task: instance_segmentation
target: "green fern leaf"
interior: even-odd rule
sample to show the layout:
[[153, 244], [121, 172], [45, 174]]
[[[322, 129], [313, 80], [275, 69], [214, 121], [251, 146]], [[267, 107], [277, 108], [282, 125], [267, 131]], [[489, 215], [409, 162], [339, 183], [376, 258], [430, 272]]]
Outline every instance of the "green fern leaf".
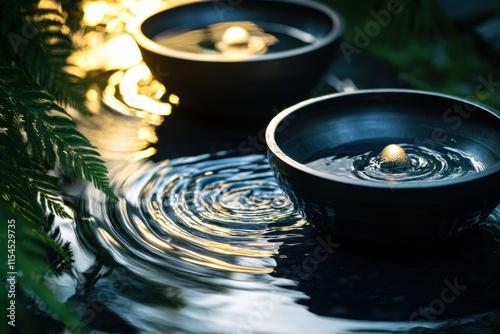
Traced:
[[23, 14], [15, 22], [11, 22], [8, 32], [10, 48], [8, 53], [9, 59], [28, 74], [32, 80], [36, 81], [48, 91], [59, 102], [64, 105], [68, 105], [86, 114], [90, 114], [86, 105], [85, 93], [86, 89], [82, 80], [65, 69], [68, 67], [67, 58], [72, 51], [72, 42], [69, 29], [65, 24], [63, 13], [55, 9], [40, 8], [34, 3], [17, 8]]
[[[42, 226], [45, 222], [43, 218], [48, 211], [52, 212], [63, 218], [70, 218], [70, 216], [63, 207], [60, 196], [60, 190], [57, 186], [57, 178], [49, 175], [45, 172], [45, 168], [26, 156], [19, 154], [9, 154], [9, 149], [0, 142], [0, 173], [2, 197], [12, 203], [13, 207], [24, 215], [36, 226]], [[0, 141], [4, 142], [6, 135], [0, 135]]]
[[69, 177], [84, 178], [91, 182], [110, 197], [116, 199], [108, 180], [107, 175], [108, 171], [95, 148], [90, 143], [77, 129], [74, 121], [62, 108], [57, 105], [50, 95], [42, 91], [40, 86], [32, 82], [20, 71], [14, 68], [0, 67], [0, 89], [4, 90], [0, 97], [4, 97], [6, 105], [10, 105], [9, 109], [20, 119], [33, 155], [37, 160], [53, 166], [58, 162], [63, 173]]
[[76, 31], [81, 29], [81, 22], [84, 15], [83, 11], [82, 0], [73, 0], [71, 1], [61, 1], [63, 11], [67, 13], [66, 25], [68, 25], [72, 31]]
[[[46, 247], [48, 244], [51, 248], [60, 250], [65, 258], [68, 258], [68, 254], [60, 247], [56, 241], [48, 236], [44, 231], [30, 226], [23, 216], [18, 215], [11, 211], [10, 205], [0, 198], [0, 216], [5, 218], [13, 224], [15, 233], [15, 260], [13, 270], [10, 270], [6, 265], [1, 267], [0, 272], [1, 279], [4, 283], [7, 276], [7, 270], [17, 272], [16, 279], [16, 298], [18, 302], [21, 294], [36, 296], [34, 299], [38, 300], [39, 306], [73, 329], [83, 332], [81, 327], [77, 322], [76, 314], [62, 302], [56, 296], [49, 287], [47, 279], [55, 273], [47, 260], [48, 253]], [[16, 322], [16, 328], [30, 332], [34, 332], [33, 322], [22, 308], [18, 308], [18, 312]], [[0, 289], [0, 301], [2, 305], [8, 305], [7, 292], [3, 283]], [[6, 231], [0, 234], [0, 244], [7, 245], [8, 237]], [[0, 252], [3, 259], [7, 259], [8, 251], [8, 247], [1, 247]]]
[[60, 191], [56, 184], [58, 178], [47, 175], [43, 166], [38, 165], [26, 155], [12, 154], [14, 152], [3, 144], [9, 140], [6, 135], [0, 135], [0, 181], [0, 199], [9, 203], [13, 211], [22, 216], [24, 221], [29, 224], [34, 229], [34, 233], [41, 233], [37, 238], [44, 241], [47, 247], [52, 249], [66, 260], [69, 260], [68, 253], [43, 231], [49, 231], [50, 229], [47, 223], [46, 216], [49, 211], [54, 213], [63, 218], [71, 218], [67, 212], [65, 211], [60, 198]]

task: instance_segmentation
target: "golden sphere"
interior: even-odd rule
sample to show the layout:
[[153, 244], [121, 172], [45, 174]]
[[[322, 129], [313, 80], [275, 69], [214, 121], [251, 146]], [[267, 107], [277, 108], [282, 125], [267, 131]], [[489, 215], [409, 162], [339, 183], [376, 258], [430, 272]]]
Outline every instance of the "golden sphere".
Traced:
[[397, 164], [402, 165], [408, 163], [409, 159], [408, 156], [405, 151], [402, 147], [396, 144], [390, 144], [383, 149], [379, 155], [379, 157], [383, 163]]
[[237, 26], [232, 26], [225, 30], [225, 31], [222, 37], [222, 43], [223, 43], [230, 46], [233, 45], [237, 45], [246, 44], [248, 43], [250, 38], [250, 34], [245, 28]]

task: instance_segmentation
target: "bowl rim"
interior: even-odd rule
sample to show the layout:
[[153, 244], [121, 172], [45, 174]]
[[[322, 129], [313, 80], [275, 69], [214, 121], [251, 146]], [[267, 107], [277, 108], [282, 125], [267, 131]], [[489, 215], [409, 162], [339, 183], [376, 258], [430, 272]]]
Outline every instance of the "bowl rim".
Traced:
[[139, 46], [147, 50], [163, 56], [193, 61], [200, 61], [222, 63], [257, 62], [274, 60], [296, 56], [312, 52], [329, 45], [341, 37], [344, 31], [344, 20], [338, 12], [327, 6], [317, 2], [312, 1], [288, 0], [257, 0], [260, 2], [267, 2], [288, 3], [310, 8], [327, 15], [332, 20], [333, 26], [326, 36], [321, 38], [315, 43], [288, 50], [256, 55], [247, 55], [240, 57], [228, 57], [223, 55], [213, 54], [199, 54], [176, 50], [159, 44], [155, 42], [144, 34], [142, 30], [142, 26], [144, 22], [155, 15], [162, 13], [174, 8], [188, 6], [200, 3], [214, 3], [221, 0], [197, 0], [186, 3], [177, 4], [173, 6], [167, 3], [159, 8], [155, 11], [128, 21], [126, 25], [126, 29], [134, 38]]
[[451, 99], [454, 101], [471, 104], [479, 108], [496, 116], [500, 123], [500, 111], [476, 101], [447, 94], [422, 90], [391, 88], [379, 88], [377, 89], [365, 89], [346, 92], [335, 93], [316, 97], [305, 100], [285, 109], [275, 116], [269, 123], [266, 129], [265, 138], [268, 152], [285, 164], [295, 169], [308, 175], [329, 181], [356, 186], [381, 189], [388, 189], [392, 190], [401, 189], [409, 189], [438, 188], [462, 184], [480, 179], [496, 173], [500, 173], [500, 161], [486, 168], [483, 171], [461, 177], [444, 180], [434, 180], [399, 183], [379, 182], [350, 178], [325, 172], [322, 172], [307, 166], [293, 159], [281, 150], [275, 138], [276, 129], [280, 126], [281, 121], [294, 112], [298, 112], [305, 107], [322, 101], [334, 99], [343, 96], [380, 93], [393, 94], [417, 94]]

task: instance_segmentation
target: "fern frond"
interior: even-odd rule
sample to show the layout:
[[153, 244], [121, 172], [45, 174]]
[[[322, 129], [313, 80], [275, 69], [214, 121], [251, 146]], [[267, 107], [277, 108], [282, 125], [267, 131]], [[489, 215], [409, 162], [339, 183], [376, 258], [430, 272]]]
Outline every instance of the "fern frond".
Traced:
[[33, 176], [32, 180], [32, 184], [34, 188], [38, 191], [38, 200], [44, 212], [51, 212], [57, 215], [62, 218], [71, 218], [71, 216], [67, 213], [62, 204], [60, 188], [57, 185], [58, 178], [53, 176], [48, 175], [45, 173], [39, 173], [42, 171], [37, 171], [38, 173]]
[[[51, 268], [53, 269], [55, 274], [58, 275], [64, 271], [71, 268], [71, 264], [73, 263], [73, 252], [70, 247], [70, 242], [65, 242], [61, 236], [59, 227], [53, 228], [51, 223], [51, 230], [48, 231], [48, 236], [52, 239], [59, 245], [64, 253], [62, 254], [53, 248], [48, 248], [47, 250]], [[54, 217], [52, 214], [49, 220], [53, 221]]]
[[67, 12], [67, 18], [66, 23], [71, 30], [74, 31], [81, 29], [81, 22], [84, 15], [83, 11], [82, 0], [74, 0], [70, 1], [60, 1], [62, 6], [63, 11]]
[[49, 9], [43, 10], [37, 8], [26, 13], [25, 19], [32, 24], [38, 31], [36, 39], [33, 43], [28, 43], [26, 49], [20, 49], [20, 56], [22, 53], [22, 67], [57, 99], [56, 100], [64, 104], [69, 105], [82, 112], [89, 113], [86, 106], [85, 89], [81, 83], [79, 78], [74, 75], [67, 72], [66, 67], [68, 66], [67, 59], [72, 50], [72, 44], [69, 27], [65, 26], [65, 20], [61, 12]]
[[[16, 155], [8, 154], [9, 150], [7, 147], [0, 143], [0, 149], [3, 151], [0, 154], [0, 173], [2, 197], [12, 203], [13, 207], [19, 212], [26, 216], [27, 220], [31, 222], [36, 226], [43, 226], [45, 223], [44, 216], [49, 211], [54, 213], [63, 218], [70, 218], [70, 216], [63, 207], [60, 195], [60, 190], [57, 186], [57, 178], [49, 175], [45, 171], [44, 166], [38, 165], [35, 161]], [[4, 141], [4, 136], [0, 136], [0, 141]]]
[[[2, 186], [0, 190], [2, 192], [1, 199], [2, 199], [10, 203], [14, 211], [18, 213], [24, 217], [26, 221], [30, 222], [34, 226], [42, 226], [46, 223], [44, 219], [44, 213], [41, 209], [39, 204], [30, 196], [31, 192], [31, 189], [23, 189], [25, 188], [13, 182], [9, 184], [2, 183]], [[0, 177], [5, 177], [5, 172], [0, 173]], [[14, 182], [16, 179], [13, 179]]]
[[13, 21], [9, 19], [10, 27], [4, 27], [9, 24], [2, 24], [2, 28], [6, 30], [9, 47], [8, 58], [29, 75], [31, 79], [37, 82], [49, 92], [59, 103], [70, 106], [86, 114], [90, 114], [86, 105], [85, 93], [86, 89], [82, 80], [67, 71], [68, 65], [67, 58], [72, 51], [72, 41], [70, 35], [70, 29], [65, 24], [65, 19], [62, 12], [56, 9], [48, 8], [39, 8], [36, 3], [23, 6], [11, 6], [22, 14]]
[[56, 104], [52, 97], [43, 91], [40, 86], [32, 82], [18, 69], [0, 66], [0, 91], [0, 102], [9, 107], [5, 108], [22, 120], [22, 125], [27, 137], [27, 142], [31, 149], [33, 157], [38, 161], [44, 162], [53, 167], [58, 162], [63, 173], [70, 177], [87, 179], [111, 198], [116, 198], [110, 186], [107, 176], [107, 169], [99, 154], [86, 137], [79, 132], [73, 119], [60, 107]]
[[[16, 298], [18, 302], [22, 294], [30, 296], [39, 303], [39, 307], [74, 329], [81, 330], [81, 326], [77, 324], [76, 315], [67, 305], [59, 300], [49, 287], [47, 278], [54, 273], [47, 259], [47, 244], [53, 249], [59, 249], [65, 258], [68, 258], [68, 254], [62, 250], [61, 246], [51, 238], [42, 230], [38, 228], [31, 227], [29, 222], [26, 221], [23, 216], [18, 215], [11, 210], [9, 204], [0, 198], [0, 216], [5, 218], [13, 223], [15, 230], [15, 242], [16, 242], [14, 267], [10, 268], [7, 265], [1, 266], [0, 273], [1, 279], [4, 283], [7, 275], [7, 271], [12, 271], [17, 272], [16, 279]], [[16, 323], [16, 328], [24, 332], [34, 332], [33, 323], [24, 309], [18, 308], [19, 314]], [[2, 305], [8, 305], [6, 285], [2, 284], [0, 288], [0, 301]], [[3, 230], [0, 234], [0, 244], [7, 245], [8, 236]], [[1, 247], [0, 252], [3, 259], [7, 259], [8, 251], [8, 247]]]

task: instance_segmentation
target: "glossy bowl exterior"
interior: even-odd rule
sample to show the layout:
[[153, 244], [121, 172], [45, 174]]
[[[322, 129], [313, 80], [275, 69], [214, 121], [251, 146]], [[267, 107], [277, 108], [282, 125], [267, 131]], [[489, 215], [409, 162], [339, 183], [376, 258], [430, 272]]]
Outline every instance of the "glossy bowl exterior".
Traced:
[[[270, 122], [266, 132], [266, 138], [269, 160], [279, 186], [293, 203], [302, 216], [318, 229], [338, 240], [357, 243], [393, 246], [428, 246], [452, 239], [461, 235], [489, 215], [500, 202], [500, 112], [475, 102], [447, 95], [413, 90], [384, 89], [335, 94], [305, 101], [283, 111]], [[439, 144], [455, 147], [477, 158], [486, 166], [485, 171], [450, 180], [403, 183], [383, 183], [354, 179], [317, 171], [301, 163], [314, 153], [353, 141], [382, 138], [406, 138], [416, 144], [430, 147]]]
[[[269, 114], [274, 108], [281, 109], [303, 99], [319, 81], [335, 57], [343, 28], [343, 24], [339, 16], [327, 7], [311, 1], [281, 0], [240, 0], [236, 2], [225, 2], [218, 0], [196, 2], [162, 10], [129, 26], [129, 30], [137, 41], [145, 62], [158, 79], [165, 84], [169, 93], [174, 93], [180, 97], [180, 108], [192, 112], [209, 117], [236, 119], [240, 118], [251, 119], [260, 114]], [[305, 46], [243, 59], [231, 59], [222, 55], [200, 54], [179, 51], [157, 44], [152, 39], [161, 32], [178, 29], [197, 29], [219, 22], [242, 21], [271, 22], [298, 28], [315, 36], [319, 42]]]

